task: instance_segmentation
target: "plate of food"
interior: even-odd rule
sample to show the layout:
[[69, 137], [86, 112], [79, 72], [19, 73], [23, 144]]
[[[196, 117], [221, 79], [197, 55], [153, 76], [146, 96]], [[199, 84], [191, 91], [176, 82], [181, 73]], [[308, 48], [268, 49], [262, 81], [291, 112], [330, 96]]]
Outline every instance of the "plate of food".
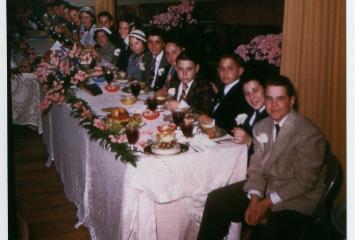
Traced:
[[137, 99], [132, 95], [125, 95], [127, 96], [122, 96], [120, 100], [122, 104], [130, 106], [128, 105], [132, 105], [136, 103]]
[[159, 117], [160, 113], [158, 111], [154, 111], [148, 110], [144, 112], [143, 111], [142, 116], [145, 118], [149, 120], [153, 120]]
[[223, 129], [213, 125], [200, 125], [201, 131], [206, 134], [207, 134], [210, 139], [214, 139], [222, 137], [228, 134], [227, 133], [227, 132]]
[[182, 153], [188, 151], [188, 145], [183, 144], [177, 142], [174, 132], [166, 131], [162, 132], [158, 132], [157, 135], [157, 141], [154, 143], [149, 145], [144, 148], [144, 152], [148, 154], [163, 155], [172, 155]]
[[163, 125], [159, 125], [158, 124], [157, 129], [159, 132], [170, 131], [175, 131], [176, 129], [176, 125], [174, 124], [161, 124]]

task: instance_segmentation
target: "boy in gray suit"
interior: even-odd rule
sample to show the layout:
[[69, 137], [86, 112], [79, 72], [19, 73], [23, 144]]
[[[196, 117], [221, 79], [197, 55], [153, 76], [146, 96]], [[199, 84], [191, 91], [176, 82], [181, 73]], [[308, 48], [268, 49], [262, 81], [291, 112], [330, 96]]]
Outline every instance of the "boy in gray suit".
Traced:
[[267, 223], [265, 229], [252, 239], [270, 239], [274, 240], [283, 239], [297, 239], [302, 231], [309, 226], [312, 214], [315, 210], [324, 192], [324, 186], [325, 168], [324, 161], [326, 142], [324, 137], [320, 131], [312, 122], [296, 113], [293, 109], [296, 100], [294, 87], [289, 79], [284, 76], [272, 76], [266, 84], [265, 105], [269, 116], [256, 124], [253, 129], [253, 135], [254, 153], [251, 157], [247, 180], [230, 185], [213, 191], [208, 195], [199, 233], [198, 239], [222, 239], [228, 232], [230, 221], [238, 222], [243, 221], [250, 225], [255, 225], [267, 217]]

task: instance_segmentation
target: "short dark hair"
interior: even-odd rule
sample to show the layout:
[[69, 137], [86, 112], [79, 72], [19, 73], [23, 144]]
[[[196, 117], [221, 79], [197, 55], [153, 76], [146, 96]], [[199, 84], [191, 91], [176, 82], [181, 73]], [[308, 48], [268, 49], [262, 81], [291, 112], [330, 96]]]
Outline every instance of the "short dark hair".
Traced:
[[287, 95], [290, 97], [296, 97], [296, 91], [292, 83], [289, 78], [283, 75], [270, 75], [266, 83], [266, 88], [269, 86], [281, 86], [285, 88], [286, 90]]
[[111, 21], [113, 21], [113, 16], [107, 11], [101, 11], [97, 16], [98, 20], [100, 17], [109, 17], [107, 18]]
[[218, 60], [219, 64], [221, 60], [224, 59], [231, 59], [240, 67], [244, 67], [244, 61], [239, 55], [235, 54], [224, 54], [219, 57], [219, 62]]
[[182, 49], [186, 48], [185, 47], [185, 43], [180, 39], [174, 36], [168, 36], [168, 37], [165, 42], [165, 44], [171, 43], [175, 43], [174, 44]]
[[262, 75], [255, 72], [248, 72], [250, 73], [246, 73], [241, 76], [241, 81], [243, 85], [251, 81], [255, 81], [257, 82], [265, 89], [266, 82], [264, 77]]
[[162, 29], [158, 28], [152, 28], [148, 31], [147, 36], [147, 41], [150, 35], [151, 36], [158, 36], [163, 40], [161, 41], [165, 42], [165, 33]]
[[186, 51], [182, 51], [178, 56], [176, 60], [176, 62], [183, 60], [185, 60], [192, 61], [195, 65], [200, 64], [199, 58], [197, 54], [191, 51], [185, 50]]

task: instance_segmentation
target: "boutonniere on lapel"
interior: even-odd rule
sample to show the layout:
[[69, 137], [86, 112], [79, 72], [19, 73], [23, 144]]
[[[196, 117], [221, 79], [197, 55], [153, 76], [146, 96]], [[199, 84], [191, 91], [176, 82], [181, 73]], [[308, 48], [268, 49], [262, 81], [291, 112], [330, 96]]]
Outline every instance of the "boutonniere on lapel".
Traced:
[[168, 91], [168, 95], [172, 97], [174, 96], [176, 92], [175, 88], [169, 88]]
[[237, 126], [239, 126], [243, 125], [248, 116], [246, 113], [244, 113], [237, 115], [237, 117], [235, 119], [235, 123], [236, 121]]
[[145, 71], [145, 63], [141, 61], [139, 61], [139, 64], [138, 62], [140, 70]]
[[120, 55], [121, 49], [118, 48], [114, 50], [114, 56], [118, 56], [117, 57]]
[[259, 141], [257, 142], [263, 143], [267, 143], [268, 141], [268, 135], [265, 133], [261, 133], [260, 135], [256, 136], [256, 139]]
[[164, 74], [165, 70], [164, 68], [162, 68], [158, 69], [158, 73], [157, 71], [158, 75], [158, 76], [162, 76]]

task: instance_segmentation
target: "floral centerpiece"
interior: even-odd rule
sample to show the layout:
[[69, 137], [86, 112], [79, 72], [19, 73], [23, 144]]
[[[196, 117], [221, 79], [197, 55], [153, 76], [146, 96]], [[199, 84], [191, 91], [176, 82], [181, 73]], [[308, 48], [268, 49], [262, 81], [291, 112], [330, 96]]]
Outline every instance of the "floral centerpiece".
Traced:
[[239, 45], [235, 51], [235, 53], [242, 57], [244, 61], [254, 60], [259, 61], [266, 61], [270, 64], [280, 67], [281, 61], [281, 53], [282, 37], [282, 33], [278, 34], [273, 34], [261, 35], [257, 36], [251, 40], [251, 42], [247, 44], [243, 44]]
[[168, 31], [172, 30], [174, 28], [182, 28], [186, 26], [187, 25], [189, 25], [197, 23], [197, 20], [193, 18], [192, 13], [194, 9], [195, 1], [191, 0], [181, 0], [181, 3], [177, 5], [173, 5], [168, 7], [167, 12], [162, 13], [158, 15], [153, 16], [151, 21], [150, 22], [154, 27], [158, 27]]
[[[98, 76], [103, 74], [102, 67], [94, 67], [95, 59], [91, 52], [79, 46], [75, 45], [70, 49], [64, 49], [50, 52], [47, 62], [44, 57], [35, 72], [44, 92], [42, 101], [39, 106], [41, 110], [47, 110], [53, 104], [62, 105], [64, 101], [72, 107], [71, 115], [80, 120], [80, 125], [87, 130], [87, 132], [91, 139], [98, 141], [101, 146], [108, 148], [115, 153], [115, 157], [119, 159], [123, 162], [128, 162], [134, 165], [138, 157], [128, 150], [127, 141], [125, 134], [125, 124], [140, 125], [139, 119], [132, 117], [124, 124], [118, 124], [111, 121], [106, 117], [96, 115], [85, 101], [76, 97], [75, 92], [76, 86], [86, 82], [89, 76]], [[90, 65], [90, 72], [86, 65]]]

